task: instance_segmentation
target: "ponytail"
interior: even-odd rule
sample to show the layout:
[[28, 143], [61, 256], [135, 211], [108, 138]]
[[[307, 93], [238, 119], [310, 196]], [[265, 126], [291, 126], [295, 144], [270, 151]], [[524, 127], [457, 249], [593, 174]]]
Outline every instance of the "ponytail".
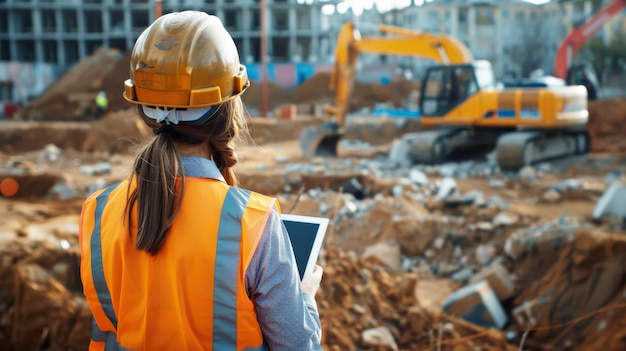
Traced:
[[210, 142], [212, 153], [213, 159], [221, 173], [226, 181], [226, 183], [232, 186], [237, 186], [237, 178], [233, 169], [234, 166], [237, 162], [237, 157], [233, 147], [230, 143], [226, 143]]
[[[130, 195], [127, 202], [125, 212], [130, 228], [131, 214], [134, 206], [137, 206], [138, 218], [138, 227], [135, 247], [139, 250], [143, 250], [155, 256], [161, 248], [180, 207], [184, 188], [184, 171], [180, 158], [173, 145], [174, 133], [162, 132], [157, 135], [152, 142], [141, 149], [135, 161], [134, 170], [132, 177], [136, 180], [137, 185]], [[177, 184], [177, 176], [182, 176], [183, 180]]]

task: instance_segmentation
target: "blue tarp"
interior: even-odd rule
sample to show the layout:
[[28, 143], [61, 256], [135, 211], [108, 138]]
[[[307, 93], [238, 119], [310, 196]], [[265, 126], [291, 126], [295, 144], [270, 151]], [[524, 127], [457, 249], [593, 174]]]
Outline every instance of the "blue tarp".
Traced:
[[403, 118], [417, 118], [421, 115], [419, 111], [412, 110], [394, 109], [374, 109], [372, 112], [373, 115], [378, 116], [398, 117]]
[[[268, 79], [272, 82], [281, 85], [287, 84], [292, 85], [295, 80], [296, 87], [314, 75], [320, 67], [326, 68], [327, 65], [320, 65], [305, 63], [300, 63], [298, 64], [267, 64]], [[262, 64], [246, 64], [249, 79], [256, 81], [261, 81], [262, 77]], [[285, 68], [290, 65], [293, 65], [293, 72], [295, 73], [295, 77], [277, 77], [277, 71], [283, 72], [283, 74], [288, 74], [291, 70]], [[284, 86], [284, 88], [292, 88], [295, 86]], [[276, 68], [280, 66], [280, 70]]]

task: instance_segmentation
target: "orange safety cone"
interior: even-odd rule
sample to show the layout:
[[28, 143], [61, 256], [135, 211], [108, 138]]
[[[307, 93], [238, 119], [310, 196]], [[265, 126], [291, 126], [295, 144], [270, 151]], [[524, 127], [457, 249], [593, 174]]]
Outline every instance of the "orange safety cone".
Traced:
[[8, 177], [8, 178], [3, 179], [0, 183], [0, 194], [5, 197], [11, 197], [17, 194], [17, 193], [19, 189], [19, 185], [17, 181], [13, 178]]

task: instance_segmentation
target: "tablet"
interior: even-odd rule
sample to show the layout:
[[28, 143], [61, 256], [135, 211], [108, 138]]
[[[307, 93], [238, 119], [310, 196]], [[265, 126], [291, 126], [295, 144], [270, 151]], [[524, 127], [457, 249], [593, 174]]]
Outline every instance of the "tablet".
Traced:
[[312, 272], [316, 264], [319, 253], [321, 249], [322, 243], [328, 227], [329, 219], [320, 217], [305, 216], [285, 214], [281, 214], [281, 218], [286, 228], [289, 235], [301, 280], [306, 273]]

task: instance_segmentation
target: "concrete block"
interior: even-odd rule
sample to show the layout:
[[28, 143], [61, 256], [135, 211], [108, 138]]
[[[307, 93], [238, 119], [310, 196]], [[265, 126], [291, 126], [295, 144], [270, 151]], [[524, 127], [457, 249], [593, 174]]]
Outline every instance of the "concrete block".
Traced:
[[398, 139], [393, 142], [390, 148], [389, 154], [389, 158], [391, 161], [401, 165], [410, 165], [411, 161], [409, 158], [409, 152], [410, 148], [408, 143], [403, 139]]
[[483, 280], [488, 282], [490, 286], [500, 301], [504, 301], [510, 298], [514, 295], [514, 285], [509, 273], [502, 265], [494, 263], [482, 269], [470, 279], [470, 283], [478, 282]]
[[513, 319], [518, 326], [522, 328], [526, 328], [537, 325], [538, 320], [545, 316], [546, 313], [550, 313], [550, 309], [546, 308], [545, 304], [549, 303], [550, 299], [546, 297], [542, 297], [529, 301], [524, 301], [521, 305], [517, 306], [512, 310], [511, 314]]
[[370, 246], [366, 247], [362, 255], [362, 259], [367, 259], [371, 257], [375, 258], [379, 262], [388, 268], [394, 271], [400, 271], [402, 268], [402, 260], [401, 249], [399, 243], [394, 240], [386, 241], [380, 242]]
[[109, 184], [102, 179], [97, 179], [96, 181], [87, 185], [85, 192], [87, 196], [91, 195], [93, 193], [98, 190], [106, 188]]
[[505, 188], [504, 187], [505, 183], [503, 180], [499, 179], [490, 179], [488, 184], [490, 188], [499, 189]]
[[95, 176], [101, 175], [108, 174], [111, 172], [112, 167], [111, 163], [107, 162], [100, 162], [98, 163], [93, 165], [89, 165], [81, 166], [80, 169], [80, 173], [83, 174]]
[[500, 212], [492, 219], [492, 223], [497, 227], [514, 225], [518, 222], [519, 218], [518, 214], [512, 213]]
[[592, 213], [592, 217], [597, 220], [604, 218], [626, 219], [626, 206], [623, 205], [626, 203], [626, 187], [618, 183], [613, 183], [604, 193], [597, 203]]
[[449, 206], [470, 205], [484, 202], [484, 193], [478, 190], [474, 190], [462, 195], [457, 192], [454, 194], [443, 198], [442, 201], [445, 205]]
[[429, 181], [428, 177], [425, 173], [420, 170], [416, 168], [412, 168], [409, 174], [410, 179], [417, 185], [422, 186], [428, 185]]
[[[480, 263], [484, 265], [488, 263], [495, 257], [497, 252], [497, 248], [492, 244], [481, 244], [476, 248], [475, 253], [476, 260]], [[491, 224], [486, 222], [482, 222], [486, 224]]]
[[487, 282], [483, 280], [469, 285], [451, 294], [443, 305], [443, 310], [447, 313], [461, 318], [474, 324], [486, 327], [495, 327], [499, 329], [503, 328], [507, 322], [507, 316], [496, 295]]
[[470, 268], [466, 267], [454, 273], [449, 277], [453, 280], [455, 280], [464, 283], [468, 282], [474, 274], [474, 270]]
[[456, 182], [453, 178], [449, 177], [444, 177], [441, 181], [438, 188], [436, 197], [439, 199], [442, 199], [446, 197], [454, 194], [459, 191], [458, 186]]
[[529, 180], [534, 180], [538, 178], [537, 172], [534, 167], [530, 166], [525, 166], [519, 170], [519, 177], [520, 179]]
[[46, 159], [50, 162], [56, 162], [61, 158], [62, 154], [62, 150], [55, 145], [53, 144], [47, 144], [43, 151], [45, 159]]
[[367, 329], [362, 332], [362, 339], [364, 344], [369, 346], [373, 346], [382, 349], [395, 351], [399, 350], [397, 344], [393, 335], [389, 329], [384, 326], [379, 327]]

